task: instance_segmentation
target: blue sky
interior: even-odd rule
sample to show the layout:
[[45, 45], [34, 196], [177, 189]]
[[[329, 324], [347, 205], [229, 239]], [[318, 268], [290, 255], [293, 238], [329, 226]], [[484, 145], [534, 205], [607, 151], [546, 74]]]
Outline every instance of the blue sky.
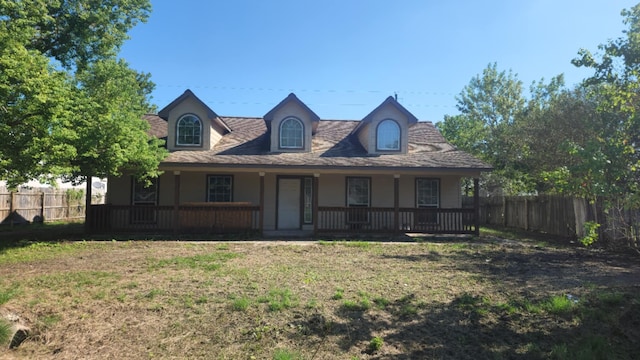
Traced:
[[397, 93], [400, 102], [421, 120], [442, 121], [444, 114], [457, 115], [455, 96], [490, 63], [497, 62], [499, 70], [512, 70], [527, 87], [533, 81], [564, 73], [567, 85], [572, 86], [591, 73], [587, 70], [575, 68], [570, 62], [582, 47], [596, 52], [598, 44], [622, 36], [623, 25], [620, 10], [634, 6], [637, 1], [611, 0], [486, 0], [482, 1], [376, 0], [215, 0], [152, 0], [153, 11], [148, 22], [134, 27], [120, 54], [136, 70], [150, 72], [156, 85], [152, 100], [160, 109], [189, 88], [219, 115], [236, 116], [262, 116], [292, 91], [323, 119], [362, 119], [388, 96]]

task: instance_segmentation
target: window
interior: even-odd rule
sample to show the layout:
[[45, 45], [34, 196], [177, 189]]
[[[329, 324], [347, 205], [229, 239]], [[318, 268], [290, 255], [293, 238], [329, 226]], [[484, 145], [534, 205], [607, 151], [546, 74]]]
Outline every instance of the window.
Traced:
[[[418, 178], [416, 181], [416, 206], [419, 208], [439, 208], [440, 206], [439, 200], [440, 200], [439, 186], [440, 182], [439, 179]], [[418, 223], [438, 223], [437, 212], [420, 212], [418, 215]]]
[[347, 207], [354, 208], [361, 208], [359, 209], [348, 209], [347, 222], [352, 224], [357, 223], [368, 223], [368, 210], [363, 208], [368, 208], [370, 205], [370, 178], [348, 177], [347, 180]]
[[305, 224], [311, 224], [313, 220], [313, 209], [312, 211], [313, 203], [313, 178], [304, 178], [303, 212], [303, 220]]
[[209, 175], [208, 178], [208, 194], [207, 201], [212, 202], [232, 202], [233, 177], [229, 175]]
[[151, 179], [151, 184], [147, 186], [144, 182], [138, 181], [134, 178], [132, 178], [132, 204], [133, 206], [131, 214], [131, 220], [133, 224], [152, 223], [156, 222], [156, 213], [153, 207], [157, 205], [158, 197], [158, 178]]
[[377, 129], [377, 150], [392, 151], [400, 151], [400, 128], [397, 122], [390, 119], [386, 119], [379, 123]]
[[299, 119], [290, 117], [283, 120], [280, 125], [280, 148], [302, 149], [304, 136], [303, 131], [304, 128], [302, 123]]
[[177, 124], [176, 145], [185, 146], [201, 146], [202, 128], [202, 124], [200, 120], [196, 116], [192, 115], [184, 115], [178, 120]]

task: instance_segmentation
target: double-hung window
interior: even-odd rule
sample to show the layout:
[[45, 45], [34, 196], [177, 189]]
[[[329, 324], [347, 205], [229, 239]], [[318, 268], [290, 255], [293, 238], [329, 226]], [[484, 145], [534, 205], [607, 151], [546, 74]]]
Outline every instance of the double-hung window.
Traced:
[[370, 188], [370, 178], [362, 177], [347, 177], [347, 184], [346, 194], [347, 202], [347, 207], [355, 209], [348, 209], [347, 222], [352, 224], [357, 223], [368, 223], [368, 207], [370, 207], [370, 199], [371, 195]]
[[133, 206], [131, 214], [131, 220], [133, 224], [152, 223], [156, 222], [156, 213], [154, 208], [158, 203], [158, 179], [156, 178], [151, 179], [151, 183], [147, 184], [144, 182], [138, 181], [134, 178], [132, 178], [132, 204]]
[[[440, 207], [440, 179], [422, 178], [416, 178], [416, 207], [421, 208], [436, 209]], [[437, 212], [418, 212], [418, 223], [422, 224], [437, 223], [438, 219]]]
[[212, 202], [231, 202], [233, 197], [233, 177], [230, 175], [209, 175], [207, 181], [208, 188], [207, 191], [207, 201]]

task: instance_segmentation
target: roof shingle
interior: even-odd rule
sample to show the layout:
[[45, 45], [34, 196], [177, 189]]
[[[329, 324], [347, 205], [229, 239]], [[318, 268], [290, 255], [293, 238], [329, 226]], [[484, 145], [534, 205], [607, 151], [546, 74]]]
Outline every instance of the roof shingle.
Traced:
[[[172, 152], [162, 163], [166, 164], [260, 166], [359, 167], [415, 168], [434, 169], [490, 170], [491, 166], [449, 144], [431, 122], [418, 122], [409, 128], [409, 150], [407, 154], [368, 154], [352, 133], [360, 121], [334, 120], [320, 120], [317, 131], [312, 140], [311, 152], [270, 152], [267, 129], [263, 118], [235, 117], [220, 117], [232, 131], [224, 136], [211, 150], [184, 150]], [[155, 136], [166, 134], [166, 121], [163, 129], [158, 120], [165, 121], [158, 117], [144, 116], [150, 123]]]

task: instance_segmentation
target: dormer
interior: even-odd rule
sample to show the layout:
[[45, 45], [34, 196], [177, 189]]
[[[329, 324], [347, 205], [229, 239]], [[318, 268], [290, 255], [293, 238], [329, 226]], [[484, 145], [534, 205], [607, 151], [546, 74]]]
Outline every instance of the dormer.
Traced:
[[308, 107], [292, 93], [283, 100], [271, 110], [263, 116], [269, 135], [271, 152], [310, 152], [312, 136], [316, 132], [320, 118]]
[[231, 130], [218, 115], [203, 102], [190, 90], [186, 90], [181, 96], [177, 98], [168, 105], [159, 111], [158, 115], [167, 121], [168, 127], [167, 147], [169, 151], [190, 150], [209, 150], [214, 147], [224, 134], [229, 133]]
[[369, 154], [392, 154], [399, 153], [406, 154], [408, 151], [408, 134], [409, 128], [419, 120], [401, 105], [394, 98], [390, 96], [381, 104], [365, 117], [360, 122], [354, 129], [351, 134], [356, 136], [359, 141]]

